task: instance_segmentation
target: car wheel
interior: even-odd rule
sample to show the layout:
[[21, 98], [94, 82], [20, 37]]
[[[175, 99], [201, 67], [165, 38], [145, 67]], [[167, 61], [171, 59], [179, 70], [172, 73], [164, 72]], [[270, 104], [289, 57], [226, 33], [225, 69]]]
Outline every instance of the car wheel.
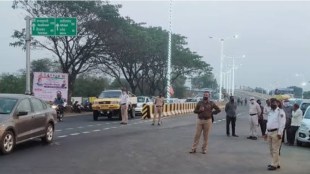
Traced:
[[93, 111], [93, 119], [94, 121], [98, 121], [98, 119], [99, 111]]
[[15, 144], [15, 137], [12, 131], [5, 131], [2, 137], [1, 142], [1, 150], [2, 154], [8, 154], [12, 152], [14, 148]]
[[49, 144], [53, 141], [54, 135], [54, 128], [52, 124], [50, 123], [49, 123], [46, 128], [45, 133], [45, 135], [42, 139], [43, 142], [47, 144]]
[[302, 142], [298, 140], [297, 141], [297, 146], [302, 146]]

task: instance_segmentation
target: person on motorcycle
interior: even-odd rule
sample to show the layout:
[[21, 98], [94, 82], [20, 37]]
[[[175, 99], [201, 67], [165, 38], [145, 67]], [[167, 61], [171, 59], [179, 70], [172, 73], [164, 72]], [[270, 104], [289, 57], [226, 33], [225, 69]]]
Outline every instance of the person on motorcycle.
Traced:
[[58, 108], [61, 114], [63, 114], [64, 110], [64, 98], [63, 100], [62, 95], [60, 91], [58, 91], [57, 94], [57, 96], [54, 101], [53, 104], [58, 106]]

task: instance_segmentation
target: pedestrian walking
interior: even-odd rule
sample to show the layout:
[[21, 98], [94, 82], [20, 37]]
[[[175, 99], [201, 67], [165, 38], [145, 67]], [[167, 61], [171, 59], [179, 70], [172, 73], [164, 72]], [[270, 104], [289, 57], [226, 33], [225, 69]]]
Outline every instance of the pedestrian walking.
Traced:
[[122, 88], [122, 93], [120, 97], [121, 112], [122, 120], [120, 124], [127, 124], [128, 122], [128, 107], [130, 100], [129, 102], [129, 97], [127, 93], [127, 90], [123, 89]]
[[281, 140], [283, 136], [283, 131], [285, 127], [286, 118], [285, 117], [285, 112], [278, 107], [278, 102], [275, 98], [271, 98], [273, 99], [270, 99], [271, 103], [271, 109], [268, 115], [267, 124], [267, 129], [265, 137], [264, 136], [265, 140], [268, 140], [270, 153], [272, 158], [271, 163], [267, 168], [269, 170], [275, 170], [280, 168], [280, 152]]
[[285, 128], [283, 134], [282, 142], [285, 142], [285, 137], [286, 139], [288, 144], [289, 134], [289, 132], [288, 134], [291, 125], [291, 121], [293, 109], [293, 106], [291, 106], [288, 99], [286, 99], [285, 101], [284, 99], [283, 105], [283, 109], [285, 113], [286, 117], [286, 123]]
[[259, 125], [258, 122], [258, 117], [261, 113], [262, 112], [260, 107], [258, 103], [256, 102], [254, 97], [252, 97], [250, 98], [249, 111], [249, 115], [250, 131], [250, 136], [246, 138], [248, 139], [257, 140], [257, 129]]
[[157, 115], [158, 115], [158, 125], [161, 125], [162, 123], [161, 118], [164, 105], [164, 96], [163, 98], [161, 93], [158, 97], [156, 97], [154, 102], [155, 108], [155, 114], [154, 116], [152, 125], [155, 125], [155, 123]]
[[214, 115], [218, 114], [221, 110], [220, 109], [214, 102], [209, 100], [210, 94], [207, 90], [204, 94], [203, 101], [199, 101], [196, 106], [194, 112], [194, 113], [198, 114], [197, 124], [196, 125], [196, 131], [193, 144], [190, 153], [196, 153], [197, 145], [198, 147], [200, 137], [202, 132], [204, 140], [202, 146], [202, 153], [206, 155], [208, 144], [208, 136], [212, 126], [212, 114]]
[[293, 146], [295, 142], [295, 137], [296, 133], [300, 126], [302, 121], [303, 115], [302, 110], [300, 109], [298, 104], [296, 104], [298, 103], [294, 104], [292, 113], [291, 124], [287, 135], [288, 145]]
[[231, 122], [232, 132], [232, 136], [237, 137], [239, 136], [235, 134], [236, 117], [237, 116], [236, 112], [237, 108], [237, 104], [235, 103], [234, 98], [233, 96], [230, 96], [230, 101], [226, 104], [225, 108], [226, 116], [226, 135], [229, 136], [230, 136], [230, 124]]

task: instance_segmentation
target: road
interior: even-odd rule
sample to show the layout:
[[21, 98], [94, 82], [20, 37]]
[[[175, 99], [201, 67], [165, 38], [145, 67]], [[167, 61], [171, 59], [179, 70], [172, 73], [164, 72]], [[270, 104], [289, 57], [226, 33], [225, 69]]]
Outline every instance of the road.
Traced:
[[[227, 137], [225, 131], [225, 117], [223, 112], [216, 116], [216, 121], [213, 125], [212, 131], [210, 135], [208, 154], [195, 153], [197, 154], [189, 154], [194, 134], [196, 116], [192, 114], [175, 116], [164, 119], [162, 126], [151, 126], [151, 121], [137, 119], [131, 120], [129, 125], [121, 126], [117, 120], [109, 121], [105, 119], [95, 122], [92, 119], [91, 115], [84, 115], [65, 118], [65, 121], [57, 125], [55, 135], [55, 141], [50, 145], [44, 145], [39, 141], [34, 141], [19, 145], [12, 154], [4, 156], [0, 156], [0, 174], [7, 174], [124, 174], [138, 174], [142, 173], [155, 174], [168, 174], [172, 173], [183, 174], [203, 174], [207, 173], [214, 174], [238, 174], [242, 173], [249, 174], [261, 174], [273, 172], [266, 170], [270, 160], [267, 143], [261, 138], [258, 140], [247, 140], [249, 129], [247, 111], [247, 107], [240, 107], [237, 123], [237, 134], [241, 137]], [[283, 145], [281, 157], [282, 157], [281, 169], [274, 172], [281, 174], [309, 174], [310, 147], [293, 147]]]

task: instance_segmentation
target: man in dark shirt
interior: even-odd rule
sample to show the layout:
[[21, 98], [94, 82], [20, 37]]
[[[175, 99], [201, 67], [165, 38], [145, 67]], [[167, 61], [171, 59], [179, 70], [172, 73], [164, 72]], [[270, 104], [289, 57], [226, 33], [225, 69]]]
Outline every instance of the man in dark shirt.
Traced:
[[232, 136], [237, 137], [239, 136], [235, 134], [235, 129], [236, 117], [236, 113], [237, 105], [234, 100], [234, 97], [232, 96], [230, 96], [230, 102], [227, 103], [225, 107], [226, 117], [226, 132], [227, 136], [230, 136], [230, 122], [232, 125]]
[[217, 105], [215, 105], [215, 103], [209, 100], [210, 93], [208, 91], [204, 93], [204, 96], [203, 101], [198, 102], [194, 111], [194, 113], [198, 114], [198, 117], [196, 127], [196, 132], [193, 145], [192, 146], [192, 151], [191, 149], [190, 153], [196, 153], [197, 145], [198, 147], [200, 137], [202, 132], [203, 132], [204, 141], [202, 147], [202, 153], [205, 154], [206, 154], [207, 150], [208, 140], [208, 135], [210, 130], [212, 126], [212, 115], [216, 115], [217, 114], [221, 111]]

